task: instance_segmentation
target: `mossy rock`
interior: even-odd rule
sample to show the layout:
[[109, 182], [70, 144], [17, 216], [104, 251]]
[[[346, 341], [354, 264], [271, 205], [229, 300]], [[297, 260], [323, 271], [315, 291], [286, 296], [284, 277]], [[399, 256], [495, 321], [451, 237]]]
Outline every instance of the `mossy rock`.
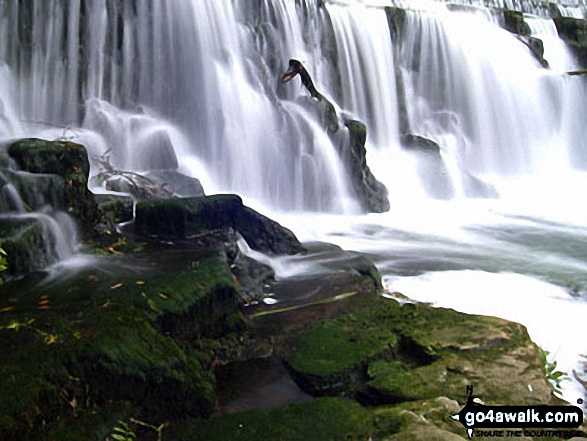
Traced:
[[303, 247], [291, 231], [243, 204], [240, 196], [229, 194], [218, 195], [201, 197], [144, 201], [137, 204], [136, 211], [135, 227], [138, 232], [146, 236], [157, 236], [177, 238], [185, 238], [197, 236], [224, 229], [233, 228], [242, 235], [250, 247], [256, 250], [274, 254], [295, 254], [303, 251]]
[[531, 35], [531, 30], [529, 25], [525, 22], [524, 17], [522, 12], [513, 10], [503, 10], [503, 27], [510, 32], [518, 35], [529, 36]]
[[12, 170], [4, 170], [0, 169], [0, 213], [4, 213], [18, 210], [13, 201], [8, 200], [7, 191], [2, 189], [8, 185], [13, 185], [15, 189], [18, 193], [26, 209], [30, 211], [42, 208], [46, 205], [49, 205], [57, 210], [66, 210], [65, 193], [65, 183], [63, 179], [56, 175], [44, 174], [35, 174], [24, 172], [16, 172]]
[[8, 153], [22, 171], [38, 174], [52, 174], [60, 176], [65, 181], [65, 210], [79, 220], [84, 234], [89, 235], [93, 232], [93, 226], [97, 217], [95, 201], [92, 194], [87, 187], [90, 168], [87, 152], [84, 146], [71, 142], [49, 141], [33, 138], [19, 140], [13, 143], [8, 148]]
[[367, 440], [376, 431], [372, 412], [353, 401], [339, 398], [319, 398], [308, 403], [288, 405], [277, 409], [257, 410], [225, 415], [205, 421], [187, 421], [170, 430], [167, 438], [179, 441], [209, 441], [220, 440], [243, 441], [266, 440], [299, 441], [317, 440], [324, 441], [357, 440]]
[[548, 403], [552, 396], [543, 369], [536, 345], [532, 343], [525, 328], [521, 325], [496, 318], [463, 314], [454, 310], [409, 304], [400, 306], [394, 300], [363, 296], [352, 312], [336, 318], [328, 319], [295, 337], [285, 358], [297, 382], [310, 393], [343, 392], [355, 395], [362, 401], [372, 404], [383, 404], [437, 397], [443, 395], [465, 400], [466, 385], [473, 384], [478, 395], [495, 404], [527, 404]]
[[9, 216], [0, 218], [0, 243], [8, 256], [8, 263], [7, 274], [13, 276], [19, 276], [42, 269], [54, 262], [59, 258], [55, 249], [55, 240], [52, 234], [48, 230], [48, 225], [35, 215], [27, 215], [25, 216]]
[[559, 35], [567, 44], [571, 49], [574, 54], [580, 68], [587, 68], [587, 20], [568, 17], [557, 16], [553, 18]]
[[391, 33], [392, 41], [396, 41], [397, 39], [401, 37], [406, 20], [406, 10], [402, 8], [394, 7], [385, 7], [385, 10]]
[[[120, 260], [106, 273], [87, 268], [71, 280], [60, 280], [44, 285], [42, 290], [25, 280], [6, 284], [0, 297], [0, 335], [0, 378], [4, 385], [0, 392], [0, 438], [4, 440], [46, 440], [49, 432], [62, 439], [103, 439], [119, 419], [129, 416], [150, 421], [166, 421], [179, 418], [210, 416], [215, 406], [214, 378], [210, 370], [213, 355], [203, 342], [208, 338], [216, 338], [243, 330], [246, 324], [239, 308], [239, 295], [223, 252], [217, 249], [173, 245], [146, 245], [146, 252], [110, 258]], [[75, 431], [68, 428], [70, 424], [77, 426]]]
[[100, 215], [96, 229], [113, 232], [120, 223], [132, 221], [134, 214], [134, 202], [130, 196], [100, 194], [94, 196], [98, 207], [98, 212]]

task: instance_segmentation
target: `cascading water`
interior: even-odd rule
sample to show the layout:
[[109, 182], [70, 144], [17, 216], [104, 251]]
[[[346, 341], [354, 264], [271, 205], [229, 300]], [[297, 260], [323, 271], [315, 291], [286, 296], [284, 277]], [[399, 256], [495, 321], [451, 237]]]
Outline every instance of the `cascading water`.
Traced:
[[[175, 170], [202, 180], [206, 192], [234, 191], [276, 217], [303, 238], [326, 240], [369, 253], [385, 276], [389, 289], [465, 310], [505, 316], [529, 325], [534, 338], [557, 356], [561, 369], [577, 368], [585, 348], [562, 349], [563, 342], [587, 331], [577, 316], [585, 310], [587, 294], [587, 219], [581, 207], [587, 195], [584, 110], [587, 100], [585, 78], [564, 76], [563, 72], [577, 68], [556, 32], [546, 3], [481, 0], [474, 7], [448, 7], [443, 3], [401, 1], [326, 1], [325, 8], [310, 0], [258, 0], [254, 2], [169, 0], [150, 2], [111, 0], [51, 0], [23, 2], [0, 1], [0, 138], [38, 136], [51, 139], [67, 136], [86, 145], [92, 155], [101, 155], [111, 149], [113, 166], [130, 171]], [[334, 143], [311, 109], [314, 103], [298, 80], [282, 85], [280, 79], [291, 57], [303, 61], [319, 91], [335, 104], [338, 114], [360, 119], [368, 125], [367, 158], [374, 175], [388, 186], [392, 207], [389, 214], [362, 216], [339, 216], [354, 212], [356, 202]], [[544, 69], [523, 42], [499, 27], [487, 7], [507, 7], [536, 15], [526, 17], [534, 36], [542, 39], [550, 69]], [[404, 131], [436, 141], [440, 150], [435, 157], [402, 148]], [[407, 8], [402, 34], [391, 34], [383, 7], [394, 4]], [[562, 317], [545, 316], [531, 304], [554, 304]], [[494, 303], [492, 290], [511, 291], [511, 303]], [[581, 14], [585, 3], [558, 8], [565, 15]], [[567, 384], [565, 393], [572, 402], [580, 391]], [[5, 187], [2, 197], [13, 197], [13, 188]], [[550, 331], [533, 333], [540, 326]], [[495, 198], [480, 199], [482, 192]]]

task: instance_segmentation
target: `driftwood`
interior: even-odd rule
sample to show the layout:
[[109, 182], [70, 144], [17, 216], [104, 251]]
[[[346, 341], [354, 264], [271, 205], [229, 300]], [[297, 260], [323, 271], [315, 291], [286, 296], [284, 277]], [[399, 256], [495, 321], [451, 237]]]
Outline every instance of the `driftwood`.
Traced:
[[115, 169], [112, 165], [110, 159], [111, 149], [109, 149], [100, 156], [93, 156], [94, 162], [103, 170], [92, 178], [93, 185], [104, 187], [106, 190], [115, 192], [126, 193], [136, 200], [145, 200], [159, 198], [170, 198], [175, 197], [174, 193], [166, 188], [166, 184], [161, 185], [156, 183], [152, 180], [138, 173], [129, 171]]
[[582, 69], [584, 70], [578, 70], [574, 71], [566, 72], [567, 75], [575, 76], [576, 75], [586, 75], [587, 73], [587, 69]]

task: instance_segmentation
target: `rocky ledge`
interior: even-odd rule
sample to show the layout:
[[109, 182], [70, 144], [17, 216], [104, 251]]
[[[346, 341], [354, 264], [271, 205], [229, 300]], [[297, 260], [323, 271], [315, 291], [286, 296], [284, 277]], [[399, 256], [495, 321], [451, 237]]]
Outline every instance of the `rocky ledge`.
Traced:
[[[8, 255], [0, 263], [11, 272], [0, 293], [0, 439], [5, 440], [217, 440], [457, 440], [466, 437], [463, 426], [448, 418], [465, 405], [467, 385], [474, 385], [476, 395], [489, 404], [559, 404], [548, 383], [540, 355], [523, 326], [495, 318], [468, 315], [449, 310], [383, 298], [378, 270], [365, 256], [346, 252], [330, 244], [300, 244], [291, 231], [242, 204], [236, 194], [138, 201], [132, 223], [134, 201], [123, 197], [95, 196], [84, 187], [88, 174], [84, 147], [67, 143], [28, 140], [11, 145], [6, 153], [0, 153], [4, 202], [0, 234]], [[87, 262], [66, 274], [43, 272], [55, 258], [46, 251], [55, 247], [40, 220], [65, 210], [85, 231], [84, 252], [76, 255]], [[313, 272], [277, 278], [272, 267], [247, 257], [239, 244], [245, 239], [251, 249], [264, 253], [266, 263], [313, 268]], [[17, 185], [29, 190], [21, 202], [12, 195]], [[42, 203], [55, 204], [50, 211], [38, 211]], [[111, 228], [122, 221], [128, 224], [117, 233]], [[585, 436], [584, 426], [575, 433]]]

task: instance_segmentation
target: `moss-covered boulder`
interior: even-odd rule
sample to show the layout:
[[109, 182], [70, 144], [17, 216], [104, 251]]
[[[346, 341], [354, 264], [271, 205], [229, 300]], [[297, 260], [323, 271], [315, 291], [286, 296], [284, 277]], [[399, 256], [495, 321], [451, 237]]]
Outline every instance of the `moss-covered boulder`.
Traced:
[[233, 228], [241, 234], [251, 248], [259, 251], [276, 254], [294, 254], [303, 251], [303, 247], [291, 231], [243, 204], [241, 198], [236, 195], [226, 194], [203, 197], [145, 201], [137, 203], [136, 212], [135, 227], [139, 233], [148, 236], [183, 238], [191, 237], [229, 228]]
[[587, 20], [561, 16], [557, 16], [553, 18], [559, 35], [567, 44], [571, 49], [575, 56], [577, 62], [580, 68], [587, 68]]
[[373, 296], [361, 298], [361, 303], [351, 313], [323, 321], [295, 338], [290, 344], [291, 350], [285, 358], [302, 387], [315, 394], [342, 390], [357, 396], [360, 400], [373, 404], [381, 404], [432, 398], [445, 395], [455, 399], [463, 399], [467, 385], [474, 384], [477, 395], [494, 404], [527, 404], [548, 403], [551, 398], [551, 391], [545, 378], [537, 347], [530, 339], [524, 327], [518, 324], [495, 318], [462, 314], [453, 310], [410, 304], [400, 305], [394, 301]]
[[119, 254], [81, 272], [72, 279], [58, 280], [40, 287], [32, 279], [6, 284], [0, 294], [0, 380], [4, 386], [0, 389], [0, 438], [4, 440], [104, 439], [122, 419], [134, 418], [139, 420], [164, 422], [181, 418], [209, 416], [215, 408], [214, 378], [211, 371], [213, 353], [205, 341], [243, 330], [246, 325], [240, 310], [239, 294], [220, 243], [215, 247], [200, 247], [192, 244], [156, 245], [143, 244], [144, 251], [125, 255]]
[[27, 172], [38, 174], [51, 174], [60, 176], [65, 182], [65, 210], [79, 220], [82, 231], [86, 234], [91, 234], [96, 216], [96, 206], [92, 194], [87, 187], [90, 168], [87, 153], [84, 146], [72, 142], [52, 141], [31, 138], [17, 141], [8, 146], [8, 153], [20, 169]]
[[348, 130], [349, 138], [348, 150], [342, 152], [343, 159], [347, 166], [351, 180], [351, 185], [357, 195], [360, 204], [365, 211], [379, 213], [389, 211], [390, 207], [387, 188], [375, 178], [367, 164], [365, 143], [366, 141], [366, 126], [359, 121], [347, 119], [344, 124]]

